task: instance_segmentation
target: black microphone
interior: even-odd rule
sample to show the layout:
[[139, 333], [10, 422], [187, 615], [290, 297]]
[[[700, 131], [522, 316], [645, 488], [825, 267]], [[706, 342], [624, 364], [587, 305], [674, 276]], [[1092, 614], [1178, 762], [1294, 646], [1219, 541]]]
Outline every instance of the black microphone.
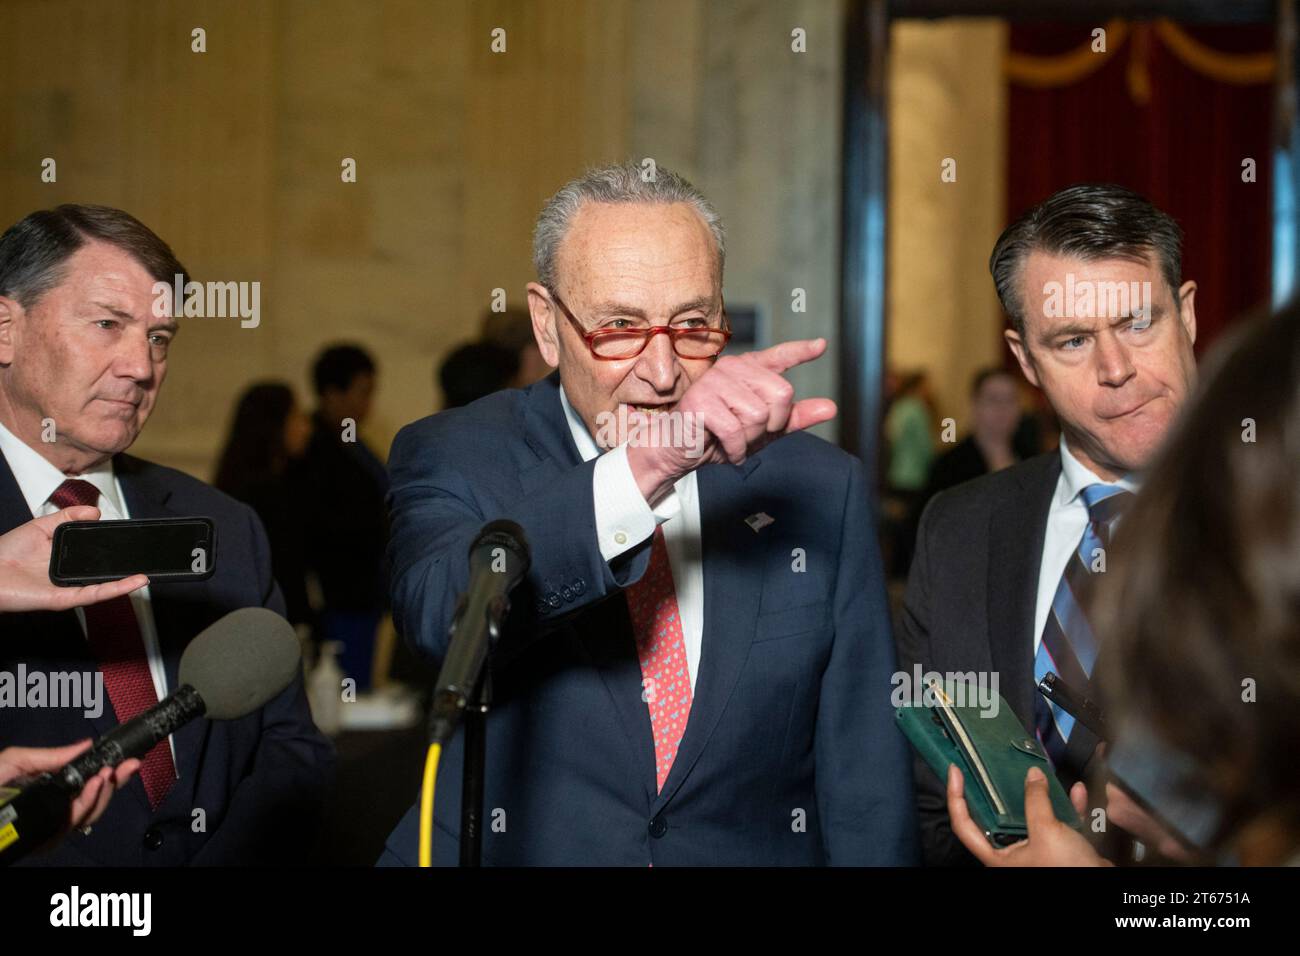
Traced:
[[115, 767], [131, 757], [141, 757], [183, 725], [200, 716], [221, 720], [239, 719], [264, 705], [290, 684], [300, 667], [300, 648], [293, 627], [281, 616], [265, 608], [251, 607], [230, 612], [196, 636], [183, 651], [178, 674], [181, 686], [159, 703], [111, 731], [59, 771], [44, 774], [5, 801], [0, 788], [0, 865], [8, 865], [57, 834], [66, 825], [70, 804], [88, 781], [103, 767]]
[[509, 594], [524, 576], [530, 565], [530, 552], [522, 527], [510, 520], [497, 520], [484, 525], [469, 550], [470, 580], [452, 623], [450, 644], [436, 683], [429, 724], [430, 741], [446, 744], [478, 684], [490, 645], [496, 641], [509, 607]]

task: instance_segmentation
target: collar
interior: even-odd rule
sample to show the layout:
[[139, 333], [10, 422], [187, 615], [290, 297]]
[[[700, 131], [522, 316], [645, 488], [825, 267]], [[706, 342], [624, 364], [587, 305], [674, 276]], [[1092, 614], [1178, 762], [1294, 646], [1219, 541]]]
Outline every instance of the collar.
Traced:
[[1058, 489], [1058, 503], [1062, 505], [1072, 504], [1078, 499], [1084, 488], [1094, 484], [1100, 484], [1120, 487], [1128, 491], [1136, 493], [1139, 487], [1136, 473], [1127, 474], [1116, 481], [1105, 481], [1095, 474], [1078, 460], [1069, 449], [1064, 431], [1060, 434], [1059, 447], [1061, 462], [1061, 483]]
[[73, 477], [91, 482], [116, 509], [118, 514], [123, 514], [122, 504], [118, 496], [111, 457], [83, 474], [67, 476], [0, 422], [0, 452], [4, 455], [32, 515], [37, 515], [65, 478]]
[[578, 415], [568, 399], [562, 384], [559, 386], [560, 399], [568, 426], [578, 450], [584, 462], [593, 460], [598, 457], [600, 453], [585, 424]]

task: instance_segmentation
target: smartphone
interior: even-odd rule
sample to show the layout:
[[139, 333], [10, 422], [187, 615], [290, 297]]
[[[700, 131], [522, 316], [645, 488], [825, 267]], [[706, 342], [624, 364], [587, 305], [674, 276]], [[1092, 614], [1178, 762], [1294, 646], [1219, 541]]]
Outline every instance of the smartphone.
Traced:
[[215, 572], [216, 534], [213, 521], [206, 517], [85, 521], [70, 521], [59, 525], [54, 531], [50, 567], [50, 580], [58, 586], [76, 586], [106, 582], [141, 572], [152, 582], [184, 582], [205, 580]]

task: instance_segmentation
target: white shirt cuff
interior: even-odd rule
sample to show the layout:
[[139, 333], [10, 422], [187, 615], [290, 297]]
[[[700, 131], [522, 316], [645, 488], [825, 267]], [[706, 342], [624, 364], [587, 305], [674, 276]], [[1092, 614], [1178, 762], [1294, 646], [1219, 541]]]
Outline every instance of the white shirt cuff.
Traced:
[[682, 508], [676, 489], [671, 490], [653, 509], [648, 505], [637, 484], [627, 457], [627, 445], [623, 444], [597, 458], [593, 474], [594, 507], [598, 540], [602, 557], [608, 562], [649, 538], [658, 526], [678, 514]]

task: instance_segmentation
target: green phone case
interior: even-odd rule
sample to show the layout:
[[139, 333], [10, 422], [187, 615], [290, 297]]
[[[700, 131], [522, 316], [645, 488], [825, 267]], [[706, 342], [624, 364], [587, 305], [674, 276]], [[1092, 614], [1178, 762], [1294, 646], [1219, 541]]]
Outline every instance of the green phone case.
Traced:
[[1056, 818], [1079, 830], [1083, 826], [1038, 740], [1028, 734], [1004, 698], [999, 697], [996, 716], [985, 716], [980, 706], [955, 704], [964, 698], [956, 693], [956, 683], [946, 681], [943, 686], [949, 705], [904, 706], [897, 708], [896, 720], [903, 733], [941, 781], [946, 783], [948, 766], [955, 763], [963, 774], [965, 799], [970, 814], [994, 846], [1006, 846], [1028, 836], [1024, 810], [1024, 780], [1029, 767], [1038, 766], [1047, 777], [1051, 802]]

